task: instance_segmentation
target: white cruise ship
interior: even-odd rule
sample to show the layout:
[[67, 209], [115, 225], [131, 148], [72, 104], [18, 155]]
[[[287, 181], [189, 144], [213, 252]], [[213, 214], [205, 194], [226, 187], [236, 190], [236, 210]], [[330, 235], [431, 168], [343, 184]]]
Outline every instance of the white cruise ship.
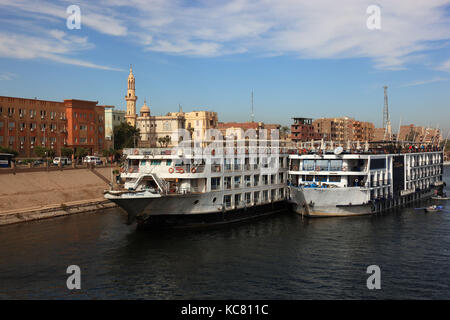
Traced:
[[[105, 190], [105, 197], [127, 211], [130, 221], [136, 220], [139, 227], [157, 227], [200, 226], [233, 222], [287, 210], [288, 206], [287, 198], [288, 153], [286, 148], [272, 147], [242, 147], [225, 148], [224, 154], [216, 154], [215, 150], [195, 149], [193, 151], [173, 148], [169, 149], [156, 148], [152, 149], [124, 149], [126, 159], [121, 170], [121, 178], [124, 182], [122, 190]], [[208, 151], [210, 156], [204, 156]]]
[[443, 191], [443, 151], [437, 147], [429, 146], [418, 146], [410, 145], [401, 147], [391, 143], [366, 144], [362, 149], [359, 145], [349, 146], [346, 152], [342, 147], [334, 148], [332, 143], [327, 145], [322, 142], [318, 144], [306, 143], [289, 156], [290, 160], [289, 177], [290, 201], [295, 212], [312, 217], [361, 215], [376, 213], [420, 199], [428, 198], [436, 194], [441, 195]]

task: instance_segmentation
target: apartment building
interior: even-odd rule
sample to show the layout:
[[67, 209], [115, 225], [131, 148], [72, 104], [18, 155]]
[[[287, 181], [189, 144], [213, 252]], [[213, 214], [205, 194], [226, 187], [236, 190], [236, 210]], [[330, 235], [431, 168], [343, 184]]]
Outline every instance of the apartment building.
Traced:
[[104, 139], [104, 108], [97, 105], [98, 101], [89, 101], [70, 99], [62, 102], [42, 100], [0, 96], [0, 145], [18, 151], [18, 157], [31, 157], [36, 156], [34, 150], [37, 145], [54, 150], [58, 156], [64, 146], [75, 150], [80, 147], [88, 149], [90, 154], [100, 153], [103, 149]]

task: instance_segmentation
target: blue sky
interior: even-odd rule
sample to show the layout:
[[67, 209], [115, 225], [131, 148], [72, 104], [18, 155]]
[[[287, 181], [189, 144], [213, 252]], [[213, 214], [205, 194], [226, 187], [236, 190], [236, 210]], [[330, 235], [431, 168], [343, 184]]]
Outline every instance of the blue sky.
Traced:
[[[219, 121], [248, 121], [251, 113], [251, 91], [254, 90], [255, 120], [289, 125], [292, 116], [319, 117], [348, 116], [382, 125], [383, 86], [387, 84], [392, 124], [396, 132], [399, 123], [438, 126], [444, 129], [444, 138], [450, 128], [450, 1], [439, 0], [383, 1], [372, 2], [362, 1], [240, 0], [223, 1], [141, 0], [77, 1], [81, 11], [81, 30], [66, 28], [67, 7], [75, 3], [67, 1], [0, 0], [0, 95], [55, 100], [74, 98], [94, 100], [123, 109], [129, 65], [133, 63], [139, 111], [146, 97], [154, 116], [177, 110], [180, 103], [185, 111], [205, 109], [219, 112]], [[381, 29], [369, 30], [366, 25], [368, 6], [374, 4], [380, 7]]]

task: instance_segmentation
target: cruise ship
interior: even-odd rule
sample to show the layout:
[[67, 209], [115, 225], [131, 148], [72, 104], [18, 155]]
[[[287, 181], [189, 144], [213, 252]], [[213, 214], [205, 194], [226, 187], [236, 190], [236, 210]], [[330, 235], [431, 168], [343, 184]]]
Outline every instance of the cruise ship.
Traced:
[[121, 170], [122, 187], [118, 190], [106, 190], [104, 196], [114, 202], [128, 213], [129, 222], [136, 221], [140, 228], [183, 227], [194, 227], [234, 222], [288, 210], [289, 205], [287, 201], [288, 152], [286, 148], [260, 146], [256, 147], [242, 145], [218, 149], [204, 148], [187, 149], [183, 148], [174, 148], [124, 149], [125, 158]]
[[344, 146], [335, 147], [335, 143], [313, 142], [303, 143], [289, 157], [289, 200], [294, 211], [305, 216], [316, 217], [344, 216], [363, 215], [377, 213], [418, 200], [428, 198], [434, 195], [442, 195], [444, 186], [443, 177], [443, 151], [437, 147], [429, 145], [414, 145], [402, 146], [397, 143], [373, 143], [362, 146], [358, 143], [349, 144], [344, 150]]

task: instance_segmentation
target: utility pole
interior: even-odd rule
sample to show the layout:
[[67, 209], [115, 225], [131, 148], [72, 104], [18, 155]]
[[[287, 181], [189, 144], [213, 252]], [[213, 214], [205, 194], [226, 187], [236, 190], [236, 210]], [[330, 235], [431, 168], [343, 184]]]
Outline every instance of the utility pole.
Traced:
[[385, 130], [384, 141], [387, 137], [389, 140], [389, 142], [392, 138], [392, 133], [390, 119], [389, 113], [388, 106], [387, 86], [384, 86], [384, 100], [383, 119], [383, 127]]

